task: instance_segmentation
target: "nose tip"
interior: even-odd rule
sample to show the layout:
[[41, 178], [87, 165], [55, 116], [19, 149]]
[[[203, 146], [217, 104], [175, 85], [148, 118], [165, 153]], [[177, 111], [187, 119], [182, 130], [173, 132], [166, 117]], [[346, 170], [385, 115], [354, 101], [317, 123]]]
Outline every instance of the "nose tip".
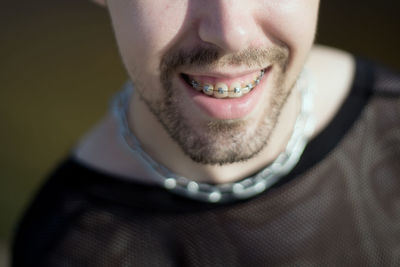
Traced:
[[222, 1], [214, 0], [212, 5], [207, 8], [202, 17], [199, 26], [198, 33], [201, 40], [207, 43], [215, 45], [226, 52], [236, 52], [244, 49], [250, 46], [252, 41], [254, 31], [256, 30], [256, 26], [252, 20], [252, 16], [247, 13], [251, 12], [249, 8], [242, 8], [233, 1]]

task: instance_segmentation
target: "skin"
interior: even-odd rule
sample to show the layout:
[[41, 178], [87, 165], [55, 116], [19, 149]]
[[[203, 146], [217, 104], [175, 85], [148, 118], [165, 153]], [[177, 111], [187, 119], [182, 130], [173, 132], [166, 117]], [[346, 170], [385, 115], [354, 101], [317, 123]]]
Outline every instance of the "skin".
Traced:
[[[108, 7], [122, 58], [128, 72], [135, 85], [136, 90], [131, 100], [130, 113], [130, 126], [148, 153], [157, 161], [163, 164], [176, 173], [198, 181], [217, 183], [230, 182], [250, 175], [269, 163], [285, 148], [301, 104], [298, 92], [293, 92], [293, 87], [309, 56], [314, 40], [319, 4], [319, 0], [293, 1], [249, 0], [206, 0], [202, 1], [176, 0], [148, 1], [110, 0], [97, 2]], [[255, 70], [266, 65], [271, 67], [267, 82], [262, 84], [260, 100], [250, 114], [229, 122], [212, 117], [197, 107], [186, 93], [180, 77], [182, 72], [201, 74], [239, 73], [250, 69]], [[115, 126], [111, 119], [107, 119], [77, 150], [78, 158], [104, 166], [110, 171], [132, 177], [132, 170], [144, 177], [152, 178], [132, 156], [126, 154], [115, 144], [108, 148], [115, 156], [113, 161], [119, 158], [119, 164], [110, 164], [104, 159], [93, 159], [96, 144], [108, 142], [115, 137]], [[351, 79], [351, 61], [347, 55], [340, 55], [337, 65], [343, 64], [346, 75], [340, 73], [344, 78], [339, 90], [335, 90], [333, 104], [322, 116], [317, 118], [317, 130], [323, 128], [340, 104], [346, 93]], [[187, 52], [199, 49], [215, 51], [218, 55], [212, 61], [172, 67], [164, 64], [165, 58], [178, 52]], [[260, 50], [270, 51], [280, 47], [286, 56], [283, 61], [276, 61], [266, 56], [261, 62], [243, 61], [226, 64], [224, 60], [239, 55], [244, 51]], [[310, 63], [311, 68], [318, 70], [327, 52]], [[193, 139], [192, 143], [200, 143], [205, 152], [187, 142], [189, 136]], [[180, 114], [170, 122], [170, 113]], [[251, 146], [235, 146], [231, 143], [245, 143]], [[209, 124], [218, 125], [210, 129]], [[232, 157], [232, 151], [236, 152], [236, 157]], [[195, 157], [203, 152], [202, 157]]]

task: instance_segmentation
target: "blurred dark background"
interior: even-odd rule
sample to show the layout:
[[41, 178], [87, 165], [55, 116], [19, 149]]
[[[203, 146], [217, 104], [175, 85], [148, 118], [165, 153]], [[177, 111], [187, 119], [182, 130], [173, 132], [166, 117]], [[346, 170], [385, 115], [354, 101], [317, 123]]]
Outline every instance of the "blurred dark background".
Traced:
[[[57, 163], [67, 155], [82, 134], [90, 128], [107, 111], [109, 98], [124, 82], [126, 75], [121, 64], [106, 11], [85, 0], [0, 0], [0, 148], [0, 266], [4, 266], [6, 260], [4, 255], [12, 236], [12, 231], [20, 215], [45, 177]], [[317, 42], [334, 46], [383, 63], [400, 71], [400, 46], [399, 27], [400, 1], [386, 0], [377, 1], [367, 0], [322, 0]]]

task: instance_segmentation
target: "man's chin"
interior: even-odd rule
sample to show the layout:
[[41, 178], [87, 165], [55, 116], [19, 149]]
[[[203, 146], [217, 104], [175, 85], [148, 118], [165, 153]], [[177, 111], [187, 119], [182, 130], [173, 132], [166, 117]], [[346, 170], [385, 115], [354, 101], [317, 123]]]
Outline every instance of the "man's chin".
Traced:
[[195, 162], [200, 164], [217, 165], [224, 165], [247, 161], [255, 156], [266, 146], [269, 135], [268, 132], [272, 132], [265, 125], [249, 127], [249, 122], [245, 121], [214, 121], [209, 123], [202, 129], [199, 127], [192, 127], [188, 125], [180, 125], [179, 131], [169, 131], [170, 135], [178, 144], [181, 148], [183, 152]]
[[187, 152], [186, 155], [190, 157], [194, 162], [205, 165], [217, 165], [222, 166], [237, 163], [244, 162], [249, 160], [255, 157], [262, 149], [266, 145], [262, 145], [257, 151], [250, 151], [247, 153], [242, 153], [244, 152], [239, 150], [242, 148], [221, 149], [221, 147], [202, 147], [201, 150], [194, 153]]

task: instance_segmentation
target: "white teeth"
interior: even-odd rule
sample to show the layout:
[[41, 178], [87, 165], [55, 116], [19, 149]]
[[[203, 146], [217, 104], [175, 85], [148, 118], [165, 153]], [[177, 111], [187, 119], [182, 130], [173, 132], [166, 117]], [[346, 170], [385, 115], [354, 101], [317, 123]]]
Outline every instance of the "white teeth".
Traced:
[[247, 86], [243, 87], [241, 90], [243, 95], [244, 94], [248, 94], [246, 93], [250, 92], [251, 89]]
[[214, 91], [213, 93], [214, 88], [213, 85], [208, 84], [204, 84], [202, 89], [204, 93], [211, 96], [212, 94], [213, 96]]
[[231, 84], [230, 89], [228, 93], [228, 96], [232, 98], [239, 97], [241, 97], [243, 94], [242, 90], [241, 85], [239, 82], [235, 82]]
[[215, 88], [217, 89], [215, 90], [214, 91], [214, 96], [217, 98], [224, 98], [228, 97], [228, 86], [226, 84], [222, 83], [217, 83]]
[[241, 83], [237, 82], [232, 83], [229, 88], [225, 83], [217, 83], [215, 86], [211, 84], [202, 84], [195, 80], [189, 80], [192, 87], [198, 91], [202, 91], [204, 94], [218, 98], [224, 98], [228, 97], [231, 98], [235, 98], [240, 97], [249, 92], [261, 82], [261, 78], [265, 75], [265, 70], [261, 70], [259, 75], [255, 77], [252, 82], [248, 83], [243, 87]]

